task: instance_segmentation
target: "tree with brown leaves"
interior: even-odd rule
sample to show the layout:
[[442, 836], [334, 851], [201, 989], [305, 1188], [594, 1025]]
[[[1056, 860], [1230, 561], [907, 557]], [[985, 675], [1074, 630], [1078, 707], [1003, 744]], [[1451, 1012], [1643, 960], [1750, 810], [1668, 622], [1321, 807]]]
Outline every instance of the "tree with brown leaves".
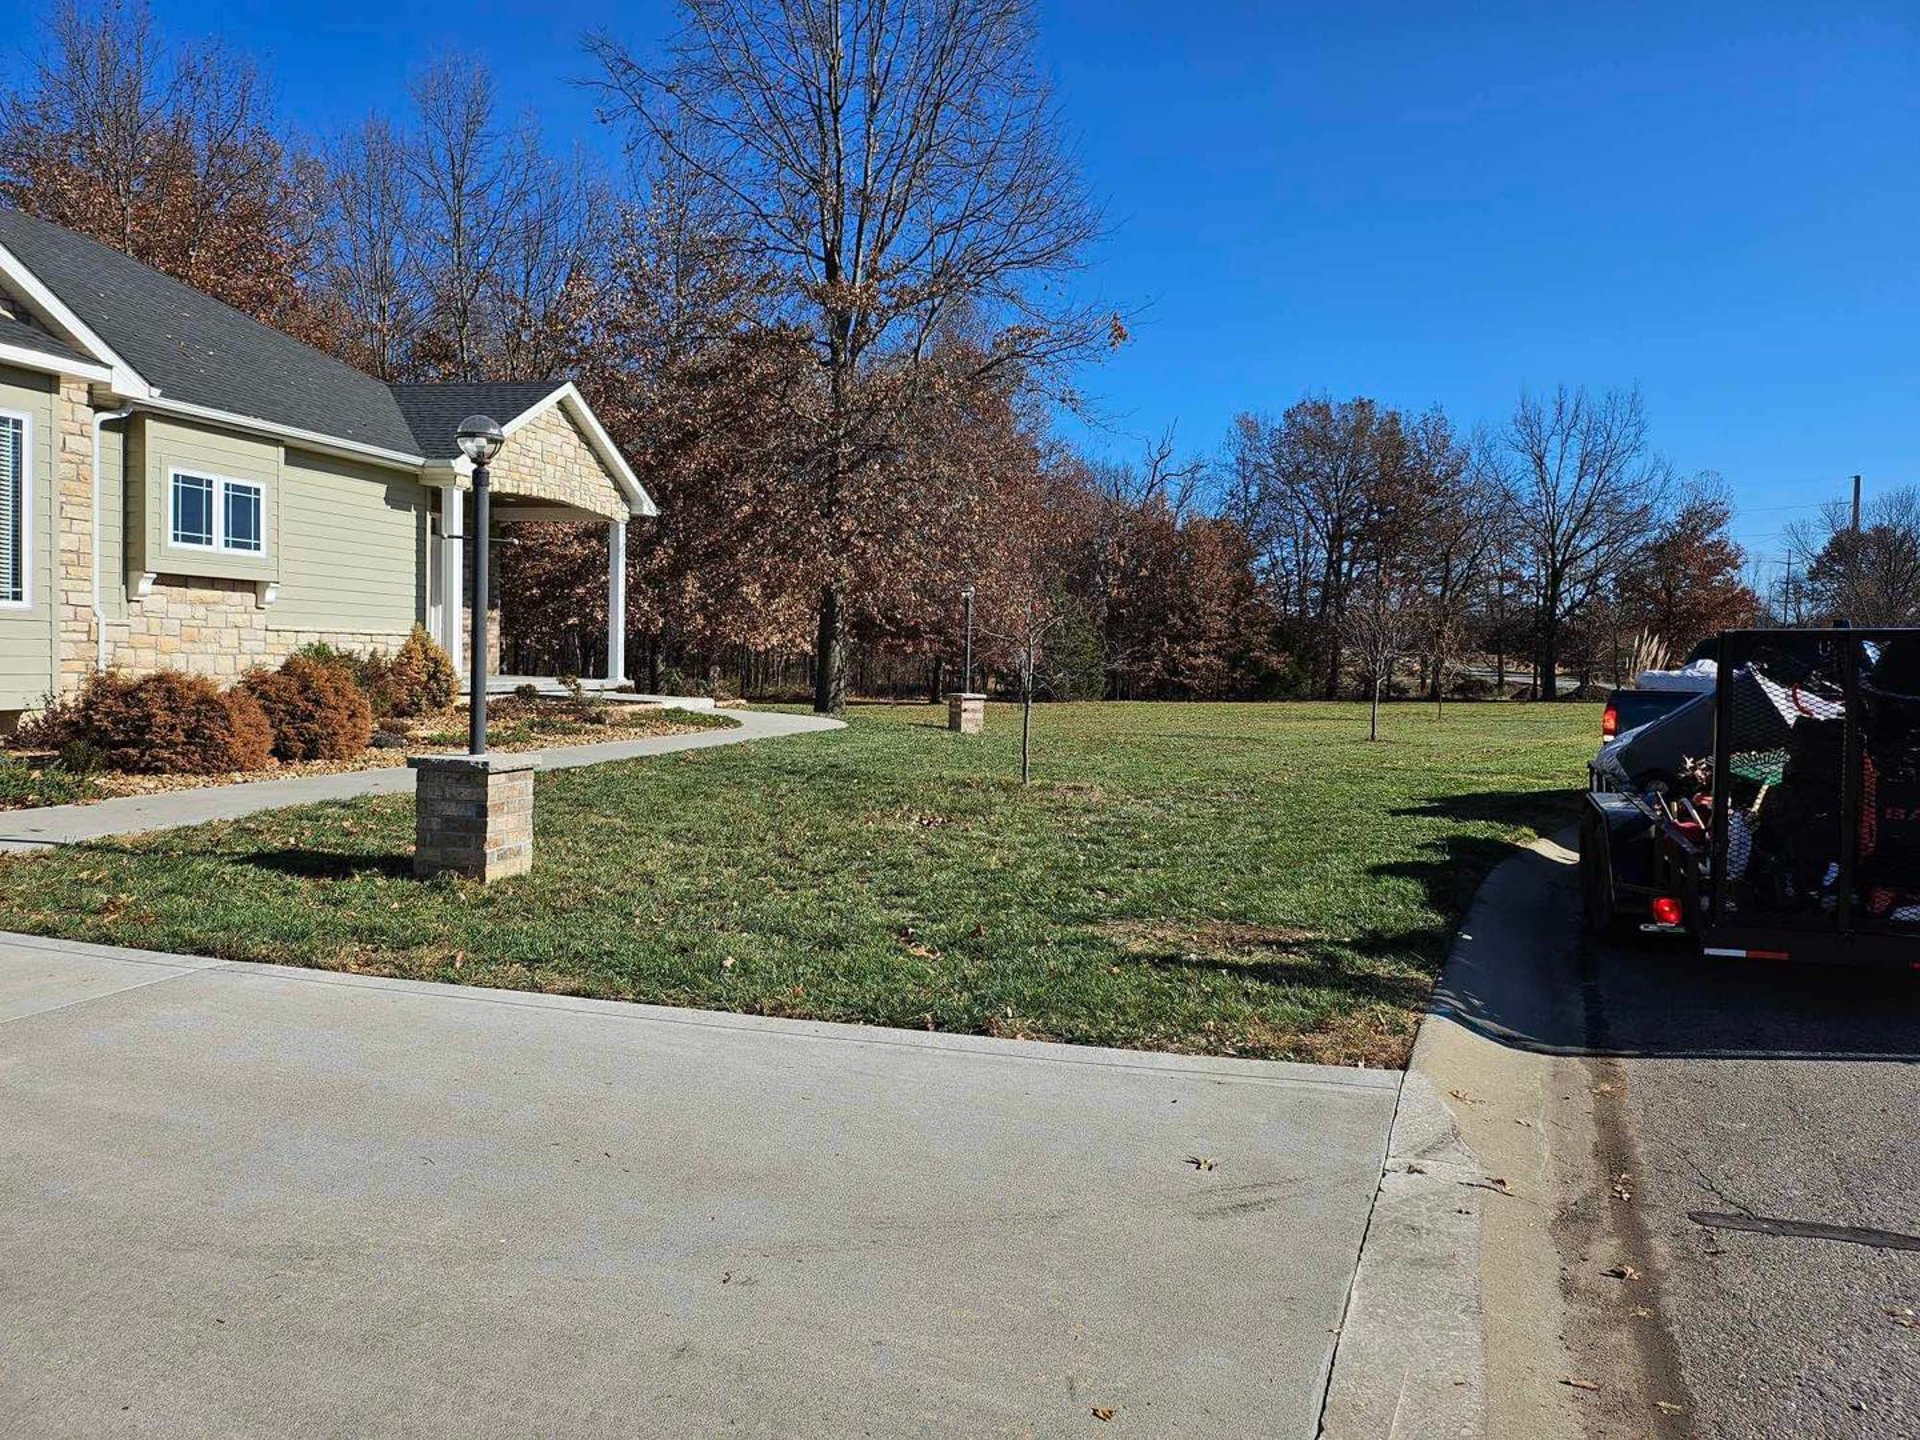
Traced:
[[[864, 582], [857, 559], [890, 509], [874, 492], [888, 461], [904, 454], [898, 427], [917, 405], [937, 340], [960, 324], [977, 332], [980, 370], [1020, 373], [1087, 352], [1109, 328], [1089, 309], [1057, 304], [1044, 283], [1071, 271], [1098, 230], [1098, 216], [1082, 195], [1043, 79], [1032, 59], [1032, 0], [825, 0], [770, 9], [751, 0], [682, 0], [686, 24], [657, 60], [637, 57], [605, 34], [593, 42], [613, 114], [628, 120], [707, 182], [732, 215], [750, 265], [780, 282], [768, 323], [802, 333], [822, 378], [804, 481], [817, 521], [795, 540], [816, 546], [820, 563], [815, 708], [838, 712], [845, 703], [845, 645], [852, 593]], [[928, 482], [895, 467], [886, 483], [924, 488]]]

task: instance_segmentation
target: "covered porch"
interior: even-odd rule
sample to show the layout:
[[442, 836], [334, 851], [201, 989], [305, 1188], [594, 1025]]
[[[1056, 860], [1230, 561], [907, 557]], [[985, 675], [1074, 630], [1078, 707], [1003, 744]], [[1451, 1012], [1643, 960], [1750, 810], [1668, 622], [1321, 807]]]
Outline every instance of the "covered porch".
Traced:
[[[604, 534], [607, 607], [604, 665], [600, 674], [580, 677], [584, 688], [609, 690], [627, 684], [625, 634], [628, 517], [612, 518], [570, 505], [497, 493], [491, 497], [490, 546], [521, 543], [514, 531], [528, 524], [584, 525]], [[428, 585], [427, 627], [463, 674], [471, 636], [472, 570], [471, 497], [465, 486], [441, 485], [438, 510], [434, 518]], [[489, 693], [508, 693], [527, 682], [559, 690], [556, 676], [502, 674], [501, 569], [497, 552], [490, 558]]]
[[[472, 562], [476, 540], [495, 546], [515, 542], [517, 528], [532, 525], [586, 527], [603, 538], [606, 613], [604, 649], [594, 656], [596, 674], [580, 676], [592, 688], [610, 690], [627, 684], [626, 636], [628, 525], [632, 517], [658, 514], [653, 502], [577, 389], [569, 382], [528, 385], [454, 384], [408, 387], [409, 421], [418, 432], [453, 434], [465, 416], [491, 414], [500, 422], [503, 443], [489, 466], [489, 535], [473, 534], [472, 465], [462, 456], [430, 462], [425, 479], [434, 492], [422, 608], [424, 623], [462, 672], [467, 668], [471, 632]], [[490, 554], [487, 672], [496, 678], [488, 689], [510, 691], [521, 684], [550, 682], [554, 677], [501, 675], [500, 567], [497, 554]], [[594, 564], [595, 546], [582, 547], [581, 565]]]

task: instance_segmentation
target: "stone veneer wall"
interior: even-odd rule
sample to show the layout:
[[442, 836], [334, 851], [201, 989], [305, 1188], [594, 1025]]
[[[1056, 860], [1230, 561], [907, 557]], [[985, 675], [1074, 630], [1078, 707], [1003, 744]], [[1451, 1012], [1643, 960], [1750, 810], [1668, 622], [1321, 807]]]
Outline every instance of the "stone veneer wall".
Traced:
[[626, 499], [583, 434], [562, 406], [556, 404], [510, 436], [490, 472], [490, 486], [500, 493], [544, 499], [615, 520], [625, 520], [630, 513]]
[[96, 636], [92, 606], [94, 512], [92, 494], [92, 415], [87, 382], [63, 376], [53, 400], [53, 488], [58, 590], [55, 599], [57, 682], [62, 693], [71, 690], [92, 670], [95, 660]]
[[395, 649], [405, 637], [386, 632], [270, 629], [270, 608], [260, 605], [253, 581], [157, 576], [149, 596], [129, 596], [127, 620], [108, 622], [110, 663], [133, 675], [174, 668], [227, 681], [255, 666], [275, 664], [307, 643], [322, 642], [356, 650]]

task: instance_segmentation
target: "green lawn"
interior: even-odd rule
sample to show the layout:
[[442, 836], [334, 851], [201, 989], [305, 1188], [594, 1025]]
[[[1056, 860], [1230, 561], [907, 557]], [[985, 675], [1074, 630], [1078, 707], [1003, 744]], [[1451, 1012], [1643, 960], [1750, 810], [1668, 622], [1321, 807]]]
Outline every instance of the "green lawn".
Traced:
[[148, 839], [0, 860], [0, 928], [257, 960], [761, 1013], [1219, 1054], [1399, 1064], [1461, 909], [1486, 870], [1515, 844], [1565, 821], [1599, 728], [1595, 706], [1461, 705], [1437, 723], [1424, 706], [1391, 707], [1381, 744], [1365, 743], [1365, 709], [1348, 705], [1083, 704], [1036, 711], [1036, 784], [1017, 786], [1018, 711], [994, 706], [985, 737], [950, 736], [933, 706], [856, 707], [848, 730], [546, 774], [538, 782], [535, 873], [494, 887], [410, 879], [411, 798], [391, 797], [303, 808]]

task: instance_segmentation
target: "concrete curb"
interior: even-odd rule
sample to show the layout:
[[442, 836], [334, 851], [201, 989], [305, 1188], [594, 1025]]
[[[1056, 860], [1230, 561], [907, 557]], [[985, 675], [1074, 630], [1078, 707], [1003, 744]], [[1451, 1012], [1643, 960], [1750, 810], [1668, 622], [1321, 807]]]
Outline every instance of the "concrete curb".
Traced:
[[1420, 1051], [1428, 1027], [1425, 1021], [1402, 1086], [1379, 1188], [1353, 1280], [1322, 1418], [1323, 1440], [1401, 1440], [1405, 1437], [1475, 1437], [1485, 1433], [1485, 1328], [1479, 1279], [1482, 1249], [1478, 1206], [1465, 1198], [1487, 1182], [1482, 1167], [1461, 1138], [1446, 1104], [1422, 1068]]
[[1325, 1440], [1513, 1435], [1535, 1440], [1579, 1434], [1582, 1420], [1557, 1380], [1564, 1312], [1554, 1234], [1558, 1156], [1585, 1154], [1591, 1138], [1559, 1104], [1561, 1060], [1526, 1046], [1489, 1016], [1556, 1013], [1579, 1000], [1560, 979], [1569, 835], [1527, 845], [1488, 874], [1463, 918], [1410, 1057], [1375, 1208], [1363, 1247], [1324, 1412]]
[[[172, 829], [237, 818], [272, 809], [412, 791], [416, 777], [403, 763], [384, 768], [128, 796], [94, 803], [0, 812], [0, 853], [40, 851], [53, 846]], [[844, 728], [844, 722], [820, 716], [754, 711], [735, 711], [738, 727], [560, 748], [542, 752], [538, 769], [548, 771]]]
[[[1355, 1276], [1323, 1417], [1324, 1440], [1482, 1436], [1490, 1429], [1488, 1274], [1514, 1262], [1487, 1249], [1512, 1242], [1513, 1214], [1489, 1217], [1486, 1204], [1535, 1205], [1551, 1173], [1538, 1116], [1541, 1064], [1474, 1026], [1472, 998], [1497, 985], [1509, 990], [1529, 968], [1506, 964], [1506, 956], [1541, 939], [1539, 866], [1565, 859], [1564, 835], [1529, 845], [1488, 873], [1462, 920], [1410, 1055], [1372, 1217]], [[1492, 1152], [1478, 1153], [1460, 1128], [1468, 1118]], [[1539, 1266], [1537, 1250], [1519, 1261], [1523, 1268]], [[1487, 1165], [1497, 1165], [1503, 1183], [1496, 1186]], [[1559, 997], [1539, 996], [1538, 1004], [1554, 1005]]]

